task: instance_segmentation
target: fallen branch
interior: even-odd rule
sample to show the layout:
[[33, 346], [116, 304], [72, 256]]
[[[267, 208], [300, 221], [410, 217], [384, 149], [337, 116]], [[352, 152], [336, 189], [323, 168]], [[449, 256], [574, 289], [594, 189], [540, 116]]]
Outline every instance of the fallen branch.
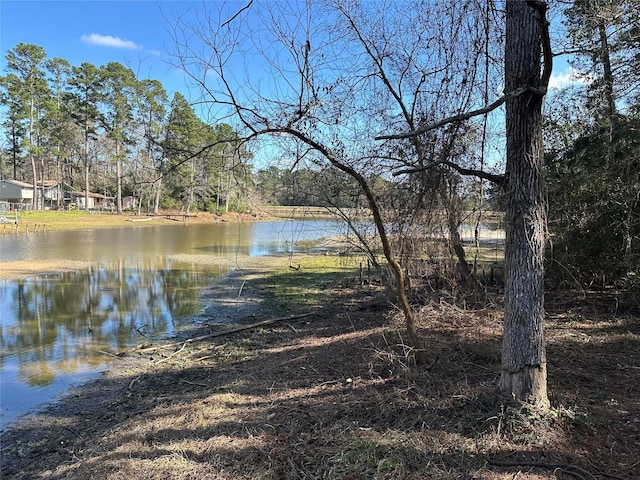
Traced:
[[640, 366], [626, 365], [625, 365], [618, 363], [618, 368], [622, 370], [629, 369], [636, 369], [640, 370]]
[[178, 354], [183, 351], [186, 347], [187, 343], [185, 342], [180, 349], [176, 351], [167, 357], [157, 361], [156, 364], [157, 364], [161, 363], [170, 359], [174, 356]]
[[259, 322], [230, 329], [198, 337], [196, 337], [173, 343], [155, 346], [137, 350], [132, 350], [135, 352], [142, 353], [150, 351], [154, 351], [163, 348], [169, 348], [178, 346], [183, 344], [185, 345], [210, 339], [230, 334], [253, 329], [258, 327], [272, 324], [284, 321], [304, 318], [312, 315], [315, 313], [304, 313], [306, 314], [292, 315], [290, 316], [264, 320]]
[[[216, 355], [205, 355], [207, 356], [200, 357], [195, 359], [195, 361], [201, 361], [212, 358], [216, 357]], [[229, 343], [225, 342], [224, 344], [218, 345], [214, 347], [213, 346], [213, 350], [217, 350], [222, 349]]]
[[189, 385], [205, 387], [209, 387], [209, 385], [202, 383], [192, 382], [182, 379], [181, 378], [180, 383], [184, 383]]
[[246, 283], [246, 279], [245, 279], [242, 284], [239, 290], [238, 294], [238, 298], [240, 298], [242, 293], [242, 291]]

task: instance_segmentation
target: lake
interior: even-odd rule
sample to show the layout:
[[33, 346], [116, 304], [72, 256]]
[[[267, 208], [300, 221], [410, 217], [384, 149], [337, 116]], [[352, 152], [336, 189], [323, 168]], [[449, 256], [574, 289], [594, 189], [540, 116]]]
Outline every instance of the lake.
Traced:
[[0, 280], [0, 429], [6, 428], [21, 416], [56, 400], [72, 386], [93, 379], [108, 366], [109, 357], [104, 352], [117, 352], [154, 339], [170, 337], [182, 327], [188, 327], [204, 306], [200, 298], [204, 289], [227, 274], [241, 257], [300, 251], [305, 242], [341, 233], [343, 227], [332, 221], [297, 221], [250, 223], [184, 224], [48, 232], [44, 234], [0, 235], [0, 263], [19, 260], [32, 261], [70, 261], [86, 262], [87, 268], [77, 271], [43, 274], [19, 280]]

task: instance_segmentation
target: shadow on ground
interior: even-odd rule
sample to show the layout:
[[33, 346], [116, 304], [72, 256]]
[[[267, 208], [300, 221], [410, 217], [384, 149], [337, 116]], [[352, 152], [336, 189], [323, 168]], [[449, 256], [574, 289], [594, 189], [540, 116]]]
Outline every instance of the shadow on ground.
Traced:
[[[401, 319], [373, 288], [347, 289], [343, 283], [322, 283], [318, 277], [310, 317], [290, 319], [238, 333], [145, 353], [132, 353], [121, 358], [108, 375], [77, 390], [45, 412], [24, 421], [2, 436], [2, 478], [92, 479], [169, 478], [279, 479], [328, 478], [466, 479], [637, 478], [639, 448], [640, 331], [638, 318], [606, 316], [596, 311], [575, 318], [564, 308], [549, 314], [549, 369], [554, 415], [541, 416], [499, 399], [495, 393], [500, 361], [500, 310], [494, 307], [478, 310], [462, 310], [445, 303], [434, 303], [420, 310], [420, 332], [437, 363], [429, 370], [416, 369], [410, 362], [410, 352], [405, 343]], [[284, 294], [295, 295], [294, 271], [286, 274], [292, 289]], [[193, 330], [194, 337], [207, 332]]]

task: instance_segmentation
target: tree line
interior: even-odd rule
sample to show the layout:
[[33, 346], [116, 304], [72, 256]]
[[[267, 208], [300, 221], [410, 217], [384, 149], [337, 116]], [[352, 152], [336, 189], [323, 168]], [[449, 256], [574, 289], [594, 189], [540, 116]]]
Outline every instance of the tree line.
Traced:
[[[241, 144], [236, 133], [230, 125], [223, 123], [212, 125], [203, 122], [183, 95], [176, 92], [170, 100], [161, 82], [151, 79], [138, 79], [132, 70], [115, 61], [99, 67], [89, 63], [73, 66], [63, 58], [48, 58], [44, 49], [36, 45], [20, 43], [6, 53], [7, 71], [0, 79], [0, 103], [2, 107], [2, 124], [5, 140], [0, 163], [1, 178], [30, 182], [35, 190], [44, 188], [44, 180], [63, 182], [86, 195], [94, 191], [114, 198], [115, 208], [120, 214], [123, 210], [122, 197], [130, 195], [138, 199], [137, 208], [157, 213], [160, 208], [178, 208], [187, 212], [193, 209], [216, 211], [241, 210], [245, 201], [241, 195], [243, 184], [250, 181], [252, 155]], [[33, 209], [42, 208], [43, 195], [34, 195]]]
[[[74, 67], [62, 58], [48, 58], [42, 46], [19, 44], [7, 52], [7, 73], [0, 78], [0, 100], [4, 141], [0, 162], [0, 178], [24, 181], [33, 184], [34, 190], [44, 188], [45, 180], [64, 182], [79, 191], [100, 193], [113, 197], [117, 213], [122, 213], [122, 196], [135, 196], [138, 200], [136, 209], [156, 213], [163, 208], [178, 208], [185, 211], [198, 210], [217, 213], [250, 211], [254, 202], [275, 205], [291, 205], [355, 207], [359, 203], [347, 176], [313, 168], [294, 168], [269, 165], [253, 173], [253, 156], [228, 123], [210, 125], [202, 120], [182, 94], [176, 92], [171, 100], [160, 82], [152, 79], [138, 79], [132, 70], [114, 61], [98, 68], [88, 62]], [[34, 196], [32, 209], [43, 208], [42, 195]]]

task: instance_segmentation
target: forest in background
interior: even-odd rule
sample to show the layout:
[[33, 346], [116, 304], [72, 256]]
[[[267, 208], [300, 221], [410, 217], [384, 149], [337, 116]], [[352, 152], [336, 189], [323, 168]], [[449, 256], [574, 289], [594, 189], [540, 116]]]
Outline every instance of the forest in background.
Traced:
[[[49, 58], [41, 46], [20, 43], [6, 53], [8, 72], [0, 78], [0, 104], [2, 108], [3, 147], [0, 157], [0, 179], [20, 180], [41, 189], [46, 181], [64, 182], [76, 191], [96, 192], [113, 198], [118, 213], [122, 212], [122, 197], [135, 196], [138, 212], [158, 213], [159, 209], [178, 209], [182, 211], [207, 211], [212, 213], [249, 212], [255, 204], [356, 207], [357, 199], [351, 196], [348, 176], [306, 167], [294, 168], [271, 166], [256, 170], [252, 153], [243, 145], [233, 127], [223, 122], [211, 125], [201, 120], [194, 108], [180, 92], [169, 99], [161, 82], [151, 79], [138, 79], [133, 71], [119, 63], [112, 62], [99, 67], [89, 63], [73, 66], [63, 58]], [[43, 209], [34, 197], [32, 209]], [[288, 158], [283, 158], [282, 164], [294, 163]]]

